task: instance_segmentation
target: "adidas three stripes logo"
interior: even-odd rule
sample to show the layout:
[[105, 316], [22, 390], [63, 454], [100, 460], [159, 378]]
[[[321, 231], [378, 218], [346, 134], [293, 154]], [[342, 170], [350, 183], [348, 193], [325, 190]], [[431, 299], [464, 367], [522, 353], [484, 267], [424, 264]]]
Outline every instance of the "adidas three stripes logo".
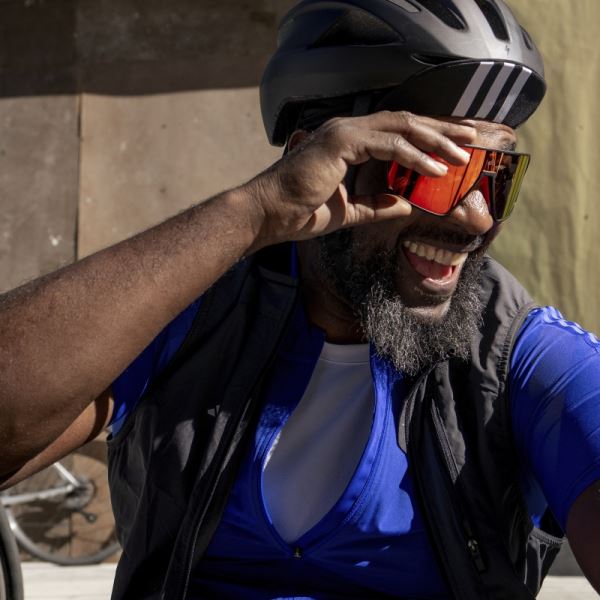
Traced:
[[532, 74], [531, 70], [525, 67], [511, 63], [482, 62], [477, 68], [453, 112], [451, 116], [476, 118], [503, 123]]

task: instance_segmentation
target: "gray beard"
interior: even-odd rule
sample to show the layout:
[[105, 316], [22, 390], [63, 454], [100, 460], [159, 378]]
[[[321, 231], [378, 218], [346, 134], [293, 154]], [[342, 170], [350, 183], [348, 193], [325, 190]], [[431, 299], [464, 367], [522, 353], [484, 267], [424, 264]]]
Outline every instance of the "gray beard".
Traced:
[[359, 321], [367, 341], [372, 343], [378, 355], [390, 361], [397, 370], [413, 376], [449, 354], [464, 359], [469, 359], [471, 339], [481, 325], [483, 306], [480, 296], [480, 277], [485, 249], [471, 253], [465, 263], [447, 312], [439, 319], [429, 319], [404, 304], [395, 289], [397, 278], [398, 253], [402, 251], [400, 245], [393, 251], [380, 249], [361, 261], [353, 257], [360, 252], [353, 252], [354, 238], [351, 229], [330, 234], [319, 239], [321, 269], [327, 281], [350, 306]]

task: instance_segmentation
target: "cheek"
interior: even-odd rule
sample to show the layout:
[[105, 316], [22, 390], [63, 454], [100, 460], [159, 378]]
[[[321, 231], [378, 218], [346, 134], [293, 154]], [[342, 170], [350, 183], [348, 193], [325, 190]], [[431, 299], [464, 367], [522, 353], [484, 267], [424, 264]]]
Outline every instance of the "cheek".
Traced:
[[503, 229], [504, 223], [494, 223], [491, 229], [486, 233], [485, 238], [485, 245], [486, 249], [500, 233]]

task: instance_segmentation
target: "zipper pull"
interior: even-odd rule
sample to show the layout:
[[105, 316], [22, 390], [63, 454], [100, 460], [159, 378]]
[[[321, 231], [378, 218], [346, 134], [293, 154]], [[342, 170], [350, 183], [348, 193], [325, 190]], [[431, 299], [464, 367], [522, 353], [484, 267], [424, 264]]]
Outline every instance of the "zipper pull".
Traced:
[[301, 559], [302, 557], [302, 551], [300, 547], [296, 547], [294, 550], [294, 555], [293, 555], [295, 559]]
[[483, 572], [487, 569], [481, 552], [480, 546], [477, 540], [474, 536], [474, 532], [467, 518], [463, 518], [463, 526], [467, 536], [467, 547], [472, 560], [479, 572]]
[[486, 568], [480, 549], [479, 544], [473, 537], [467, 541], [467, 547], [473, 561], [476, 567], [479, 572], [485, 572]]

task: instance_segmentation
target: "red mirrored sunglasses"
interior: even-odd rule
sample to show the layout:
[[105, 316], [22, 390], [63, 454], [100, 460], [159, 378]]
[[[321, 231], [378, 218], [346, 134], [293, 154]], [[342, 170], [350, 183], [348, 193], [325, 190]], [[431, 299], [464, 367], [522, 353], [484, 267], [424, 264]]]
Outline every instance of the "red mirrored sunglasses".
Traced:
[[522, 182], [530, 161], [530, 155], [521, 153], [465, 145], [461, 147], [471, 156], [467, 165], [453, 165], [433, 153], [428, 154], [448, 167], [448, 173], [440, 177], [429, 177], [402, 166], [395, 162], [390, 162], [387, 174], [388, 191], [401, 196], [416, 207], [436, 215], [447, 215], [472, 191], [479, 190], [486, 200], [491, 216], [497, 221], [503, 221], [509, 217], [515, 205]]

